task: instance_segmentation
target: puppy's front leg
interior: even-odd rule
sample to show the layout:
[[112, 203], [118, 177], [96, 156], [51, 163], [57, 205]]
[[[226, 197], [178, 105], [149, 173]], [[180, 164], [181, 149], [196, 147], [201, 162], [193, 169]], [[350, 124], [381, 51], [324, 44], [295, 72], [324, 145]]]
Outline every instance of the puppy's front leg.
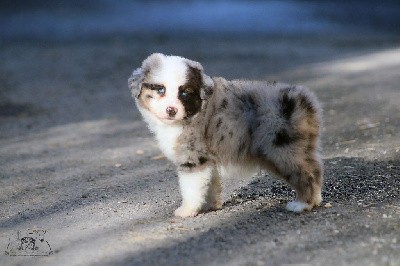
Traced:
[[215, 172], [214, 168], [210, 166], [199, 169], [193, 169], [190, 171], [179, 171], [178, 174], [179, 178], [179, 182], [182, 198], [182, 206], [175, 210], [175, 215], [182, 217], [194, 217], [201, 211], [208, 207], [209, 196], [210, 190], [212, 190], [211, 186], [215, 186], [213, 179], [213, 175]]

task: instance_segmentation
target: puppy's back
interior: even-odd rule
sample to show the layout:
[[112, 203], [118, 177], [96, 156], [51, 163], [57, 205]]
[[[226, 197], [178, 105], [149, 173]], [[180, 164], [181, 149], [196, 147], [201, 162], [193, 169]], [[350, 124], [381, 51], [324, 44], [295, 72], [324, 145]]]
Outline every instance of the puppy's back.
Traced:
[[269, 157], [274, 160], [285, 156], [289, 153], [292, 160], [296, 150], [315, 150], [319, 148], [318, 138], [322, 121], [322, 115], [320, 106], [314, 94], [306, 88], [301, 86], [293, 86], [281, 83], [275, 83], [239, 80], [227, 81], [221, 78], [214, 78], [214, 94], [209, 105], [212, 110], [207, 117], [207, 136], [214, 150], [223, 157], [224, 161], [240, 161], [248, 157]]

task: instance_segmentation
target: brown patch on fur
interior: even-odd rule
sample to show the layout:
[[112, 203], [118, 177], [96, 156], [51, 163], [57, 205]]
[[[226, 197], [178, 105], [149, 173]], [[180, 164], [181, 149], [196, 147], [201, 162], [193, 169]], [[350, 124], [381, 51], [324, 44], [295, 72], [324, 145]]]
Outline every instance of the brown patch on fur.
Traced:
[[308, 113], [312, 114], [316, 114], [317, 112], [314, 105], [303, 95], [299, 95], [300, 107], [307, 111]]
[[156, 92], [156, 91], [151, 89], [147, 87], [142, 85], [142, 88], [140, 93], [138, 97], [138, 101], [140, 105], [144, 108], [148, 110], [150, 110], [150, 106], [149, 103], [150, 99], [157, 99], [160, 97]]
[[185, 109], [186, 114], [185, 118], [189, 118], [199, 112], [201, 108], [202, 100], [200, 96], [201, 92], [201, 87], [203, 86], [203, 82], [200, 70], [192, 67], [188, 66], [187, 78], [187, 82], [183, 85], [179, 87], [179, 91], [178, 98], [182, 103]]

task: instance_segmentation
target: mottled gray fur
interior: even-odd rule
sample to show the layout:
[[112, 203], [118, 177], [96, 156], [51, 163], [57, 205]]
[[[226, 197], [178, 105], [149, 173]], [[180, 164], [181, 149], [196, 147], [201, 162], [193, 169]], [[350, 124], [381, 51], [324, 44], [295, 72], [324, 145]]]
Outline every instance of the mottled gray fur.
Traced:
[[180, 170], [191, 170], [207, 164], [231, 165], [239, 165], [243, 164], [258, 165], [271, 171], [288, 182], [298, 192], [300, 199], [314, 206], [320, 203], [319, 195], [314, 195], [314, 190], [320, 191], [322, 183], [322, 164], [319, 152], [319, 139], [321, 120], [321, 109], [315, 96], [307, 88], [277, 83], [259, 82], [238, 80], [228, 81], [222, 78], [213, 78], [214, 84], [213, 93], [197, 116], [185, 124], [185, 129], [178, 140], [177, 151], [177, 164]]

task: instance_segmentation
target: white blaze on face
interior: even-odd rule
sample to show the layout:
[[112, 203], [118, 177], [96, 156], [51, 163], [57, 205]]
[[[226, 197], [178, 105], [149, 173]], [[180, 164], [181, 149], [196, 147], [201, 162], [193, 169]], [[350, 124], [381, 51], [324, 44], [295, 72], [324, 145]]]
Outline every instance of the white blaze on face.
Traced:
[[[162, 85], [165, 87], [166, 91], [164, 96], [153, 99], [149, 102], [150, 109], [154, 112], [156, 116], [162, 119], [168, 120], [169, 119], [182, 120], [185, 116], [185, 112], [184, 107], [181, 102], [178, 98], [179, 87], [185, 84], [187, 80], [187, 71], [188, 67], [181, 57], [171, 56], [165, 57], [161, 60], [161, 65], [155, 69], [151, 69], [148, 78], [152, 83]], [[173, 118], [169, 116], [167, 112], [167, 108], [175, 108], [177, 112]]]

